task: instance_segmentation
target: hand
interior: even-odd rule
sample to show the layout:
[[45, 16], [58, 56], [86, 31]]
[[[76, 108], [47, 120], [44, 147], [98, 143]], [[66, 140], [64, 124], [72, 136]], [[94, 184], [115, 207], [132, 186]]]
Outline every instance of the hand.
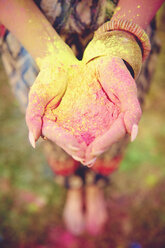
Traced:
[[[80, 161], [82, 163], [86, 162], [85, 156], [88, 145], [99, 135], [105, 134], [103, 133], [108, 130], [110, 126], [113, 122], [118, 114], [120, 108], [115, 106], [107, 99], [106, 95], [103, 91], [101, 85], [98, 83], [95, 63], [84, 64], [82, 60], [79, 64], [76, 64], [69, 67], [67, 75], [67, 88], [63, 97], [60, 103], [57, 108], [46, 108], [43, 116], [42, 133], [45, 136], [49, 139], [53, 141], [62, 148], [76, 160]], [[87, 161], [86, 165], [91, 163], [93, 160], [91, 161]], [[112, 118], [112, 113], [114, 114]]]
[[136, 137], [138, 130], [138, 123], [140, 119], [141, 115], [141, 110], [140, 105], [137, 98], [137, 91], [136, 84], [130, 73], [124, 63], [123, 60], [117, 57], [110, 57], [106, 56], [106, 57], [99, 58], [90, 62], [90, 63], [97, 62], [98, 78], [99, 81], [106, 93], [110, 100], [116, 104], [118, 100], [120, 104], [120, 113], [117, 118], [111, 126], [107, 132], [97, 138], [88, 146], [86, 154], [86, 162], [87, 162], [101, 154], [109, 148], [113, 144], [123, 137], [127, 133], [130, 133], [132, 142]]
[[[44, 115], [46, 107], [47, 108], [55, 108], [59, 103], [66, 90], [67, 84], [67, 69], [63, 69], [62, 67], [54, 67], [56, 66], [50, 64], [46, 67], [40, 71], [33, 85], [30, 90], [29, 97], [29, 101], [28, 106], [26, 112], [26, 120], [29, 130], [29, 132], [30, 140], [33, 146], [40, 136], [41, 136], [42, 132], [42, 119]], [[59, 80], [56, 79], [58, 78]]]
[[[45, 108], [40, 106], [45, 106], [43, 103], [38, 105], [38, 92], [34, 90], [34, 95], [30, 93], [31, 104], [32, 108], [28, 107], [27, 113], [31, 113], [35, 106], [37, 107], [31, 120], [33, 130], [38, 130], [39, 125], [41, 133], [41, 125], [42, 127], [42, 134], [53, 141], [71, 155], [75, 159], [86, 165], [88, 165], [92, 163], [100, 153], [104, 152], [111, 145], [124, 136], [126, 132], [131, 132], [131, 129], [134, 123], [138, 123], [141, 113], [139, 104], [136, 95], [136, 87], [135, 83], [122, 60], [117, 58], [104, 57], [96, 59], [85, 65], [82, 61], [78, 64], [70, 66], [66, 73], [61, 69], [57, 71], [59, 81], [64, 82], [63, 86], [67, 84], [67, 90], [65, 87], [65, 94], [58, 95], [56, 92], [50, 95], [53, 92], [55, 85], [50, 84], [46, 90], [49, 94], [44, 94], [47, 104]], [[43, 102], [43, 91], [41, 91], [40, 101]], [[130, 107], [129, 102], [130, 101], [135, 105]], [[39, 81], [37, 90], [40, 87], [41, 81]], [[61, 103], [61, 98], [57, 96], [63, 96]], [[53, 81], [56, 82], [56, 76]], [[122, 86], [124, 90], [120, 90]], [[57, 98], [53, 98], [55, 94]], [[132, 118], [130, 118], [130, 114], [132, 114]], [[57, 99], [59, 101], [53, 101]], [[57, 109], [57, 104], [59, 104]]]
[[[43, 120], [43, 132], [45, 136], [54, 141], [74, 158], [87, 166], [96, 160], [96, 157], [107, 149], [114, 143], [124, 136], [126, 132], [131, 133], [133, 125], [139, 122], [141, 112], [137, 97], [136, 85], [125, 65], [121, 59], [110, 57], [103, 57], [98, 59], [96, 59], [86, 64], [80, 61], [79, 65], [72, 66], [68, 72], [68, 83], [67, 90], [58, 108], [46, 111]], [[66, 148], [66, 144], [71, 143], [73, 144], [73, 136], [74, 138], [75, 145], [71, 145], [72, 151]], [[53, 131], [54, 125], [56, 125], [56, 132]], [[61, 136], [62, 129], [64, 135]], [[73, 150], [75, 150], [75, 154], [73, 154]], [[129, 105], [131, 102], [132, 106]]]
[[[70, 65], [63, 65], [55, 66], [54, 60], [50, 59], [48, 63], [43, 66], [32, 87], [29, 94], [29, 102], [26, 113], [26, 120], [29, 130], [29, 139], [33, 147], [35, 147], [35, 143], [42, 134], [47, 137], [51, 140], [55, 142], [61, 147], [67, 151], [68, 153], [76, 156], [78, 150], [78, 143], [75, 138], [67, 133], [64, 129], [60, 127], [54, 122], [53, 123], [46, 119], [45, 115], [46, 111], [51, 111], [56, 108], [59, 104], [66, 91], [68, 83], [68, 70], [70, 70], [72, 66], [79, 62], [75, 59], [71, 58]], [[80, 152], [77, 156], [81, 156]], [[44, 129], [44, 134], [43, 131], [43, 127]]]

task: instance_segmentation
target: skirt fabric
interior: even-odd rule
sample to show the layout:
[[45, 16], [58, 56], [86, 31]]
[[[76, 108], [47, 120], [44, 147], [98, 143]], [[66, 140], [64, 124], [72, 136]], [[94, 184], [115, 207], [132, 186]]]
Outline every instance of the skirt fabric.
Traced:
[[[95, 30], [102, 24], [111, 18], [118, 1], [112, 0], [66, 0], [62, 1], [58, 0], [35, 0], [35, 2], [64, 41], [71, 47], [78, 59], [81, 59], [86, 46], [92, 38]], [[129, 141], [128, 134], [125, 137], [115, 144], [98, 158], [94, 166], [90, 169], [82, 165], [66, 153], [59, 147], [50, 141], [44, 141], [44, 149], [47, 160], [54, 173], [57, 183], [64, 185], [68, 188], [78, 188], [84, 185], [95, 184], [102, 186], [108, 183], [110, 174], [118, 168], [120, 163], [123, 158], [125, 150]], [[14, 94], [19, 101], [21, 110], [25, 113], [28, 102], [28, 95], [30, 88], [34, 81], [39, 71], [36, 64], [31, 56], [14, 36], [12, 33], [1, 28], [2, 29], [0, 40], [0, 51], [3, 63], [12, 89]], [[142, 107], [144, 102], [145, 97], [149, 89], [156, 62], [156, 57], [160, 50], [159, 42], [156, 36], [156, 26], [154, 19], [146, 31], [150, 38], [152, 49], [150, 55], [143, 65], [141, 73], [137, 81], [138, 97]]]

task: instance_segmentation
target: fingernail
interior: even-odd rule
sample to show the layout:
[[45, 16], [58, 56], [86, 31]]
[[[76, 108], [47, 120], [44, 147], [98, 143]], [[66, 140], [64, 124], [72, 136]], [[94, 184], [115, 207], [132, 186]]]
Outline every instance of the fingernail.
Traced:
[[86, 166], [90, 168], [91, 167], [93, 166], [97, 158], [95, 158], [89, 161], [90, 162], [85, 163]]
[[132, 142], [136, 139], [138, 132], [138, 125], [137, 124], [133, 124], [131, 134], [131, 142]]
[[74, 151], [79, 151], [79, 148], [75, 147], [71, 145], [68, 145], [69, 149], [70, 149]]
[[35, 147], [35, 141], [33, 133], [30, 131], [29, 132], [29, 138], [30, 144], [31, 144], [34, 149]]
[[83, 160], [81, 159], [77, 156], [72, 156], [72, 158], [76, 160], [81, 162], [81, 164]]
[[48, 140], [48, 139], [45, 135], [44, 137], [41, 133], [41, 138], [44, 140]]

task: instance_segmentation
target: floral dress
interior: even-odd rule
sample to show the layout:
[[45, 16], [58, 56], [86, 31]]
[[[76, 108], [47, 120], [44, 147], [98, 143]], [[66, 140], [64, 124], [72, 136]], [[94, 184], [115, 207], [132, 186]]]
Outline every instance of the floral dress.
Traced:
[[[117, 0], [34, 0], [34, 1], [61, 37], [72, 49], [78, 59], [82, 58], [84, 50], [86, 46], [92, 38], [95, 30], [103, 23], [111, 19], [115, 8], [117, 4]], [[108, 176], [116, 169], [117, 169], [123, 157], [125, 149], [129, 141], [129, 137], [127, 135], [121, 140], [112, 146], [109, 150], [101, 155], [91, 170], [73, 159], [60, 148], [52, 142], [48, 141], [45, 141], [44, 148], [48, 162], [56, 176], [55, 177], [57, 182], [70, 188], [75, 187], [77, 188], [87, 184], [97, 184], [101, 186], [108, 182]], [[30, 87], [33, 83], [39, 71], [36, 64], [30, 55], [15, 37], [1, 25], [0, 28], [0, 50], [4, 66], [8, 76], [10, 84], [14, 93], [20, 104], [22, 111], [25, 112], [28, 101], [28, 95]], [[151, 40], [152, 50], [147, 60], [144, 64], [139, 78], [137, 81], [138, 95], [141, 106], [143, 104], [145, 96], [148, 91], [154, 69], [155, 57], [159, 52], [160, 47], [155, 34], [156, 27], [154, 19], [147, 30]]]

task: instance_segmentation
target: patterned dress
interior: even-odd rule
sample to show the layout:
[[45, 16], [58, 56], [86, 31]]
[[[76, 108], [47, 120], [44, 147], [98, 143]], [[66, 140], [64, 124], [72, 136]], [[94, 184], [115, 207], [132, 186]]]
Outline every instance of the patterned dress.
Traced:
[[[117, 4], [117, 0], [34, 0], [34, 1], [64, 41], [71, 47], [78, 59], [81, 59], [86, 46], [92, 38], [95, 30], [102, 24], [108, 20], [110, 20]], [[45, 154], [49, 164], [56, 175], [56, 181], [61, 184], [63, 184], [67, 187], [80, 187], [86, 184], [91, 184], [96, 183], [101, 186], [108, 182], [108, 175], [117, 169], [123, 157], [124, 151], [129, 141], [129, 137], [127, 136], [115, 144], [106, 152], [100, 156], [92, 169], [85, 167], [73, 159], [60, 148], [50, 141], [45, 141]], [[27, 106], [29, 90], [39, 72], [37, 66], [32, 58], [25, 49], [10, 32], [1, 26], [0, 49], [4, 66], [9, 77], [9, 80], [13, 91], [20, 104], [22, 111], [25, 112]], [[141, 105], [143, 104], [145, 96], [148, 91], [153, 72], [154, 71], [155, 57], [159, 52], [160, 47], [155, 34], [156, 27], [154, 19], [147, 31], [150, 37], [152, 48], [150, 55], [143, 66], [140, 77], [137, 81], [138, 95]]]

